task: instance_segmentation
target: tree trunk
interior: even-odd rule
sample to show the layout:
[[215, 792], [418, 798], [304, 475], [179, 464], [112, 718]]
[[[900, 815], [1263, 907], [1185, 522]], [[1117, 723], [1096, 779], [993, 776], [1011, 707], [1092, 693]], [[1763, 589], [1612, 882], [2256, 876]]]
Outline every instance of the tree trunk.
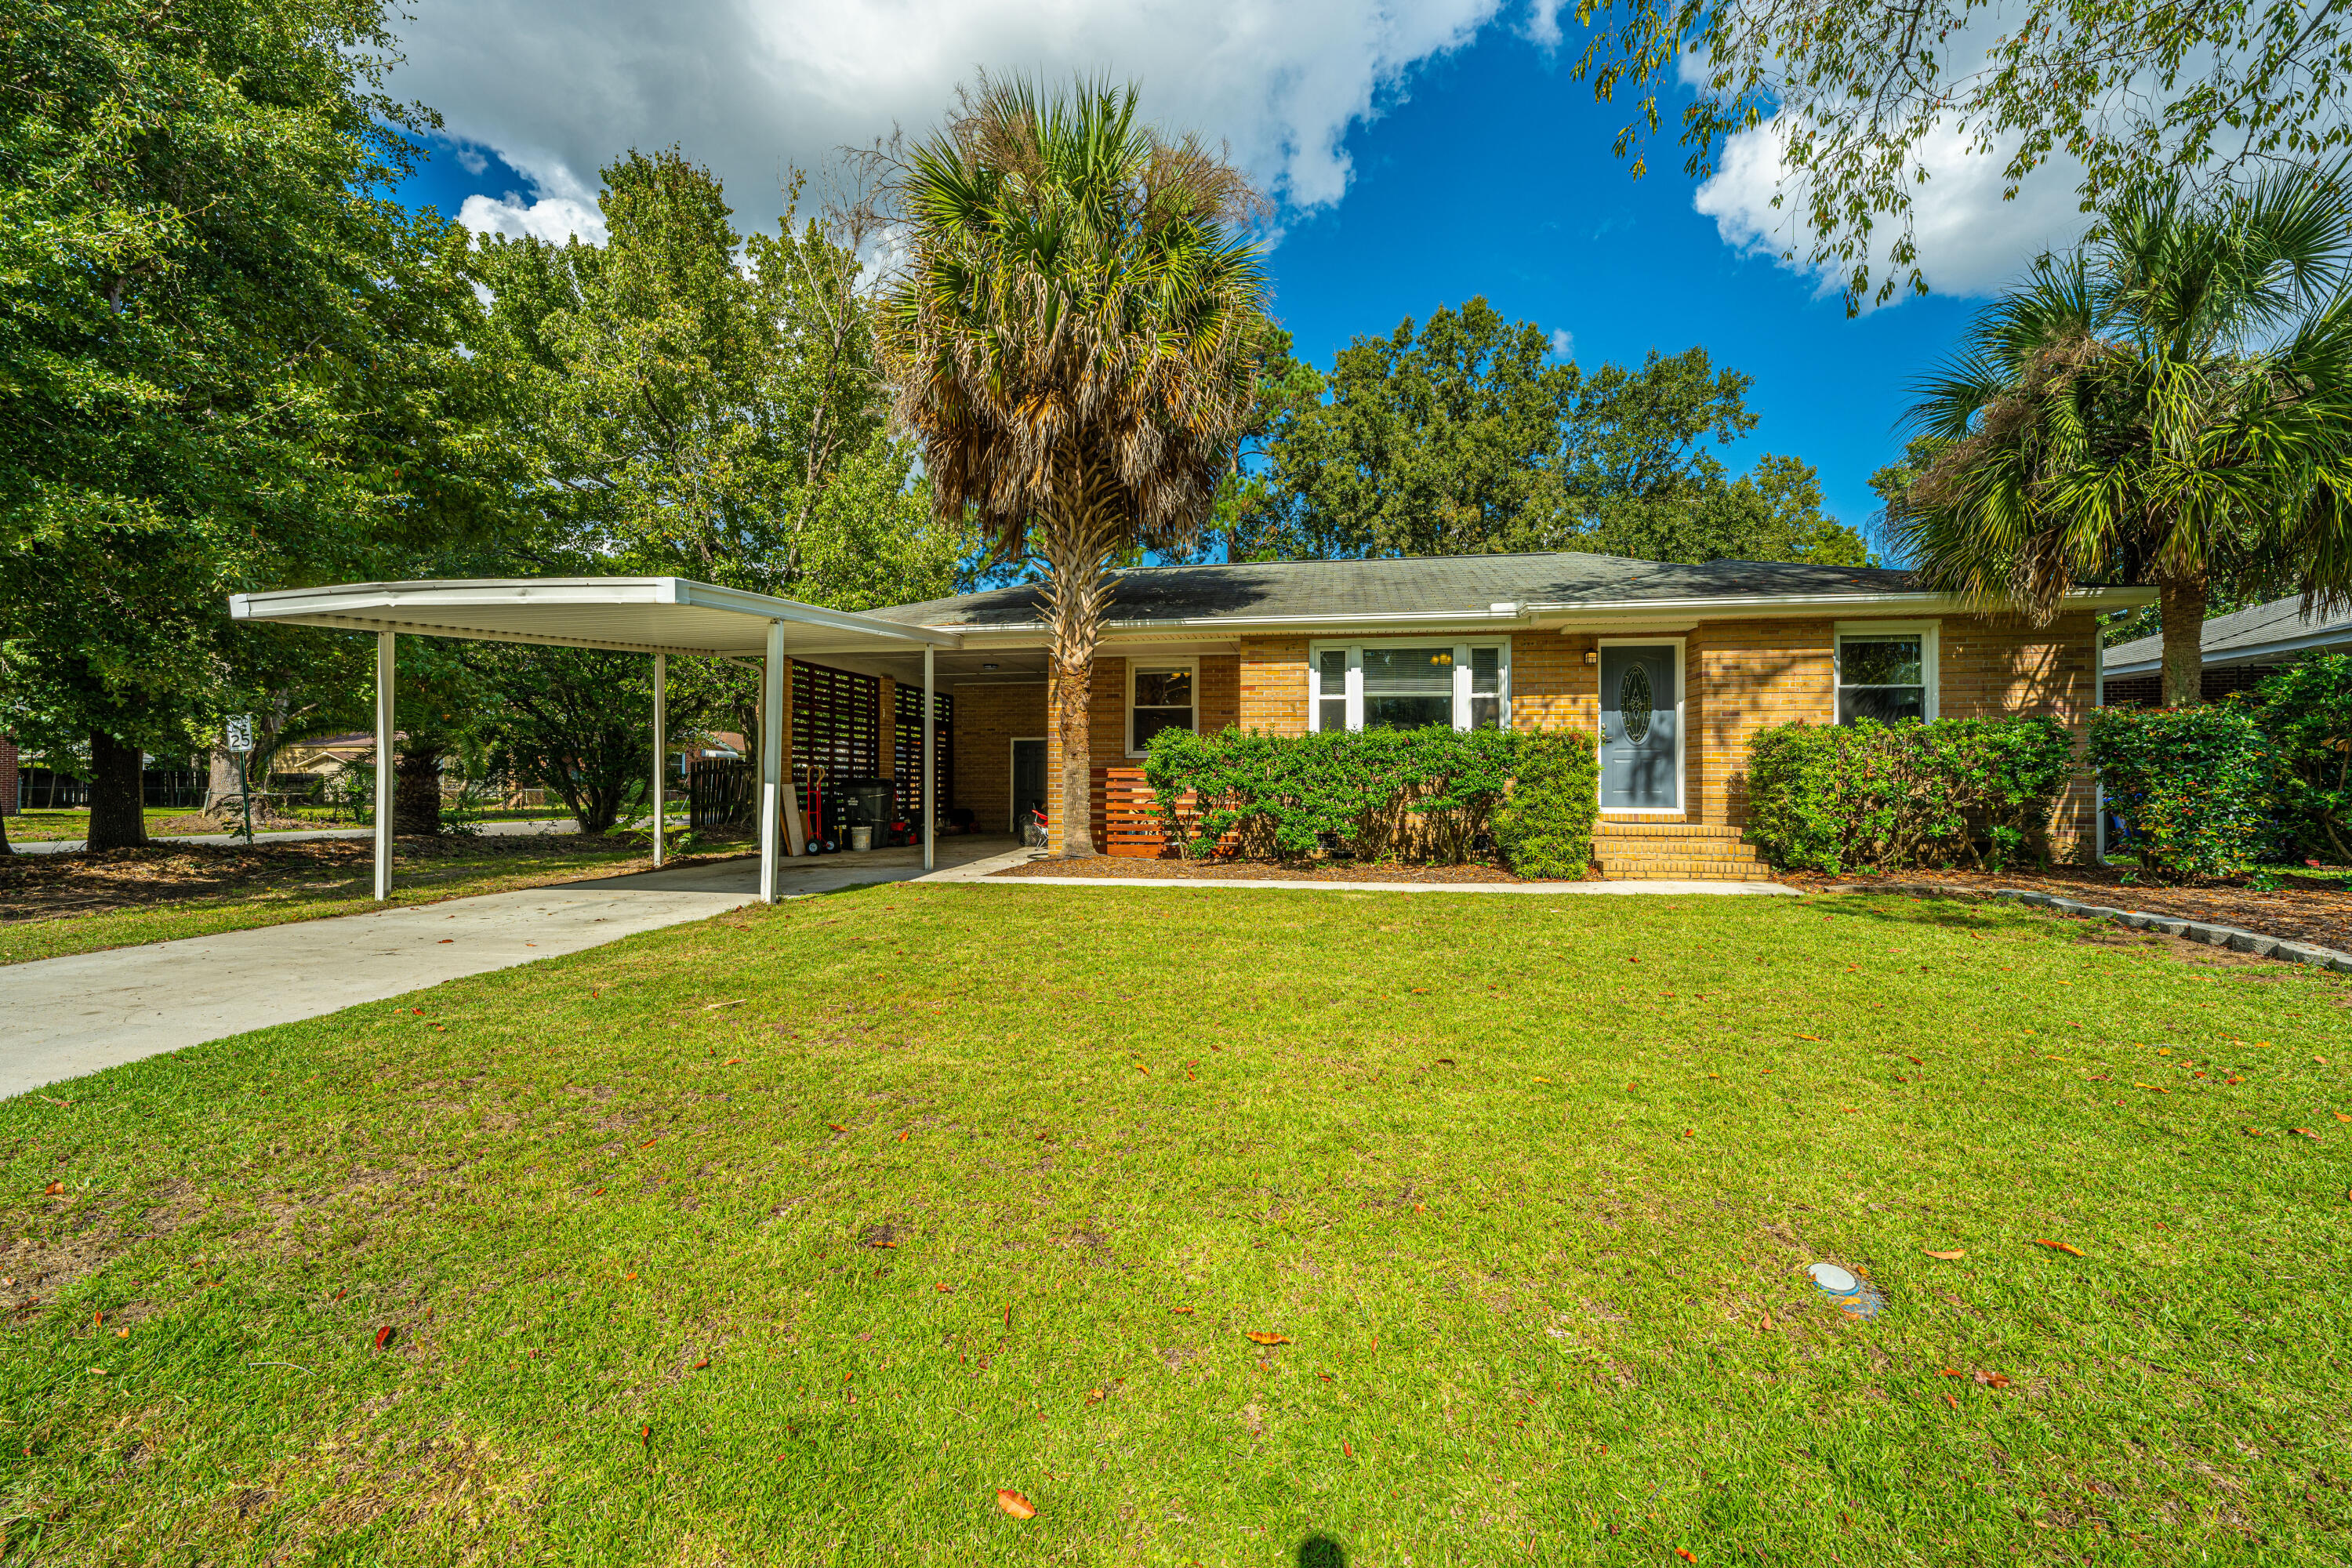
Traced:
[[2201, 637], [2208, 603], [2208, 584], [2201, 574], [2195, 576], [2167, 576], [2158, 579], [2162, 642], [2161, 706], [2169, 708], [2193, 707], [2201, 703]]
[[91, 850], [140, 847], [148, 843], [143, 816], [143, 756], [139, 746], [123, 744], [110, 736], [93, 731], [90, 738], [92, 765], [89, 782], [89, 823], [87, 847]]
[[209, 752], [206, 795], [202, 809], [203, 815], [220, 820], [236, 819], [240, 814], [239, 803], [242, 786], [235, 754], [223, 747], [215, 746]]
[[1062, 858], [1090, 858], [1097, 853], [1091, 836], [1091, 769], [1090, 741], [1092, 663], [1099, 640], [1102, 616], [1112, 592], [1105, 566], [1120, 532], [1118, 491], [1107, 469], [1072, 474], [1060, 515], [1045, 517], [1043, 550], [1048, 570], [1044, 605], [1050, 641], [1049, 694], [1063, 769], [1057, 790]]
[[421, 745], [399, 752], [394, 761], [394, 798], [393, 805], [393, 825], [395, 835], [437, 836], [441, 830], [440, 811], [441, 799], [440, 773], [443, 748], [434, 745]]

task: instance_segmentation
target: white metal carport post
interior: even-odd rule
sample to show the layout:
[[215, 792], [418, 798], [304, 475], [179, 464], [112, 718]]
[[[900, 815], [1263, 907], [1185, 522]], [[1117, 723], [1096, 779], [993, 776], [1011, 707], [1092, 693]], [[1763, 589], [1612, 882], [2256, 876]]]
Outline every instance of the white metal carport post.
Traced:
[[664, 864], [664, 840], [666, 742], [666, 654], [657, 652], [653, 657], [653, 769], [651, 799], [653, 816], [653, 863], [657, 868]]
[[761, 694], [760, 751], [761, 849], [759, 900], [772, 905], [777, 899], [779, 845], [782, 809], [782, 689], [785, 656], [783, 622], [771, 619], [767, 626]]
[[388, 629], [378, 632], [375, 706], [374, 900], [387, 901], [391, 889], [392, 824], [394, 786], [392, 748], [394, 717], [395, 634]]
[[921, 790], [923, 868], [927, 873], [934, 868], [934, 831], [935, 804], [933, 795], [936, 774], [936, 720], [934, 681], [934, 647], [926, 642], [923, 651], [923, 709], [924, 720], [922, 761], [923, 773]]

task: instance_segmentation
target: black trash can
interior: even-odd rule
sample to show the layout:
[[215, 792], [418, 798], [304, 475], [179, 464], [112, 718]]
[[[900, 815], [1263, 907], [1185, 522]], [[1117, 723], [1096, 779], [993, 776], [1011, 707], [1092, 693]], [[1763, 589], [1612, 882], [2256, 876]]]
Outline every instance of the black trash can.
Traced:
[[895, 814], [895, 794], [892, 783], [887, 779], [863, 778], [845, 781], [833, 787], [827, 807], [830, 816], [829, 826], [845, 847], [848, 828], [864, 826], [872, 829], [871, 842], [877, 848], [886, 844]]

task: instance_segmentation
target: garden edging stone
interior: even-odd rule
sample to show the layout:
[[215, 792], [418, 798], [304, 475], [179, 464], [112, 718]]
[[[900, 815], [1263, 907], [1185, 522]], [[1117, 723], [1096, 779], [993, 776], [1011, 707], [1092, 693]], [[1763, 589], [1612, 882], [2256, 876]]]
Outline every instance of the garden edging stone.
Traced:
[[2119, 910], [2029, 889], [1956, 889], [1927, 882], [1889, 882], [1870, 884], [1834, 884], [1824, 890], [1956, 899], [1962, 901], [2007, 900], [2082, 918], [2111, 921], [2134, 929], [2147, 930], [2265, 959], [2352, 973], [2352, 954], [2313, 944], [2280, 939], [2236, 927], [2148, 912]]

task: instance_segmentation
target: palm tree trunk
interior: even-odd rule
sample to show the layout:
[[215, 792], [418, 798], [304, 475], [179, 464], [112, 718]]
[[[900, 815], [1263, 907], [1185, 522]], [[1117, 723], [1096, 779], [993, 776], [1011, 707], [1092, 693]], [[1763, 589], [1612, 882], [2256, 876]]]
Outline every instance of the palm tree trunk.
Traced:
[[1063, 771], [1058, 784], [1062, 857], [1088, 858], [1097, 853], [1091, 837], [1091, 766], [1090, 743], [1092, 666], [1112, 585], [1105, 566], [1120, 535], [1118, 491], [1108, 474], [1099, 469], [1075, 476], [1063, 493], [1069, 498], [1055, 515], [1044, 519], [1042, 548], [1048, 570], [1045, 598], [1051, 661], [1049, 686]]
[[106, 734], [93, 731], [90, 738], [89, 820], [87, 848], [96, 850], [144, 847], [148, 843], [143, 816], [143, 756], [140, 746], [121, 742]]
[[2161, 704], [2168, 708], [2185, 708], [2201, 704], [2201, 636], [2209, 599], [2208, 584], [2202, 574], [2158, 576], [2162, 641]]
[[400, 752], [394, 762], [394, 795], [392, 818], [394, 832], [398, 835], [437, 836], [441, 830], [440, 812], [441, 794], [440, 766], [445, 748], [431, 744], [418, 744]]

